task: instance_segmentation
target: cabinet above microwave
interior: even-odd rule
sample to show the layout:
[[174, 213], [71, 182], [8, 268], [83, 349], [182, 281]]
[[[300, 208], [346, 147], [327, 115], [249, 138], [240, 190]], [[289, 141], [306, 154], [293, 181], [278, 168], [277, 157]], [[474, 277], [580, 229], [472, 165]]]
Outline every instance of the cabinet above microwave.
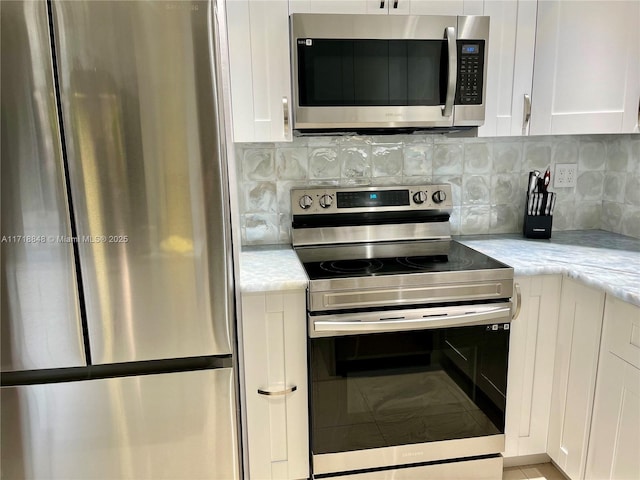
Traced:
[[290, 18], [294, 129], [301, 132], [406, 129], [412, 130], [439, 127], [476, 127], [484, 124], [486, 67], [489, 32], [489, 17], [475, 16], [404, 16], [293, 14]]

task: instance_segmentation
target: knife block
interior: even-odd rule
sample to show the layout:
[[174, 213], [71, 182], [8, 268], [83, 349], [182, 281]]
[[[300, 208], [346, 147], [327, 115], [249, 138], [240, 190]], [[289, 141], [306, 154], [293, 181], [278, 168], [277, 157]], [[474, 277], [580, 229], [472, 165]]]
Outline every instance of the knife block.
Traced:
[[529, 215], [527, 211], [527, 202], [525, 202], [525, 207], [523, 227], [523, 235], [528, 238], [543, 239], [547, 239], [551, 237], [552, 223], [553, 215]]

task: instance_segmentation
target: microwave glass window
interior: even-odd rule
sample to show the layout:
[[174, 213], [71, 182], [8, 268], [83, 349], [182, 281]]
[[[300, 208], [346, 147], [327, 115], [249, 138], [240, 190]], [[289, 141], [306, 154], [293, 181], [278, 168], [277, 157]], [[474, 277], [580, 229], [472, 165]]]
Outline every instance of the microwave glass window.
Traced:
[[299, 106], [405, 106], [420, 105], [431, 106], [444, 104], [447, 68], [446, 43], [442, 40], [360, 40], [306, 39], [297, 43], [298, 54]]

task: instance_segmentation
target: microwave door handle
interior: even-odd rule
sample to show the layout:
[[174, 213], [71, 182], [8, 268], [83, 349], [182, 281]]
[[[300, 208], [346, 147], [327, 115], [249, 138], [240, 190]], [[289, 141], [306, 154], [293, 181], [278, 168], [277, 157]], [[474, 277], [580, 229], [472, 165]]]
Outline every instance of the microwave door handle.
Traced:
[[442, 108], [442, 114], [444, 117], [448, 117], [452, 116], [454, 103], [457, 78], [457, 55], [456, 34], [455, 27], [446, 27], [444, 37], [447, 41], [448, 49], [448, 80], [445, 105]]

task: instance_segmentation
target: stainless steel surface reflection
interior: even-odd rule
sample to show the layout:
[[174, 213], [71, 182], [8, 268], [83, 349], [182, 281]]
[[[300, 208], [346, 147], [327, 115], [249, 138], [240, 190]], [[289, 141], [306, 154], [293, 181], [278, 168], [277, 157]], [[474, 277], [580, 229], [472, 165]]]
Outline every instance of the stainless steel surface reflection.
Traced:
[[0, 2], [1, 34], [1, 202], [2, 271], [1, 280], [1, 368], [3, 372], [33, 369], [84, 366], [85, 359], [77, 296], [77, 288], [72, 244], [60, 239], [71, 236], [69, 213], [66, 197], [50, 51], [46, 2]]
[[1, 392], [1, 448], [3, 456], [2, 478], [51, 479], [178, 479], [214, 478], [222, 480], [238, 478], [237, 464], [234, 387], [232, 369], [222, 369], [4, 388]]
[[226, 257], [229, 253], [228, 215], [222, 178], [225, 161], [220, 155], [215, 89], [211, 61], [211, 3], [204, 1], [182, 2], [57, 2], [53, 4], [62, 106], [67, 141], [70, 178], [79, 238], [79, 246], [93, 364], [230, 353], [228, 275]]

